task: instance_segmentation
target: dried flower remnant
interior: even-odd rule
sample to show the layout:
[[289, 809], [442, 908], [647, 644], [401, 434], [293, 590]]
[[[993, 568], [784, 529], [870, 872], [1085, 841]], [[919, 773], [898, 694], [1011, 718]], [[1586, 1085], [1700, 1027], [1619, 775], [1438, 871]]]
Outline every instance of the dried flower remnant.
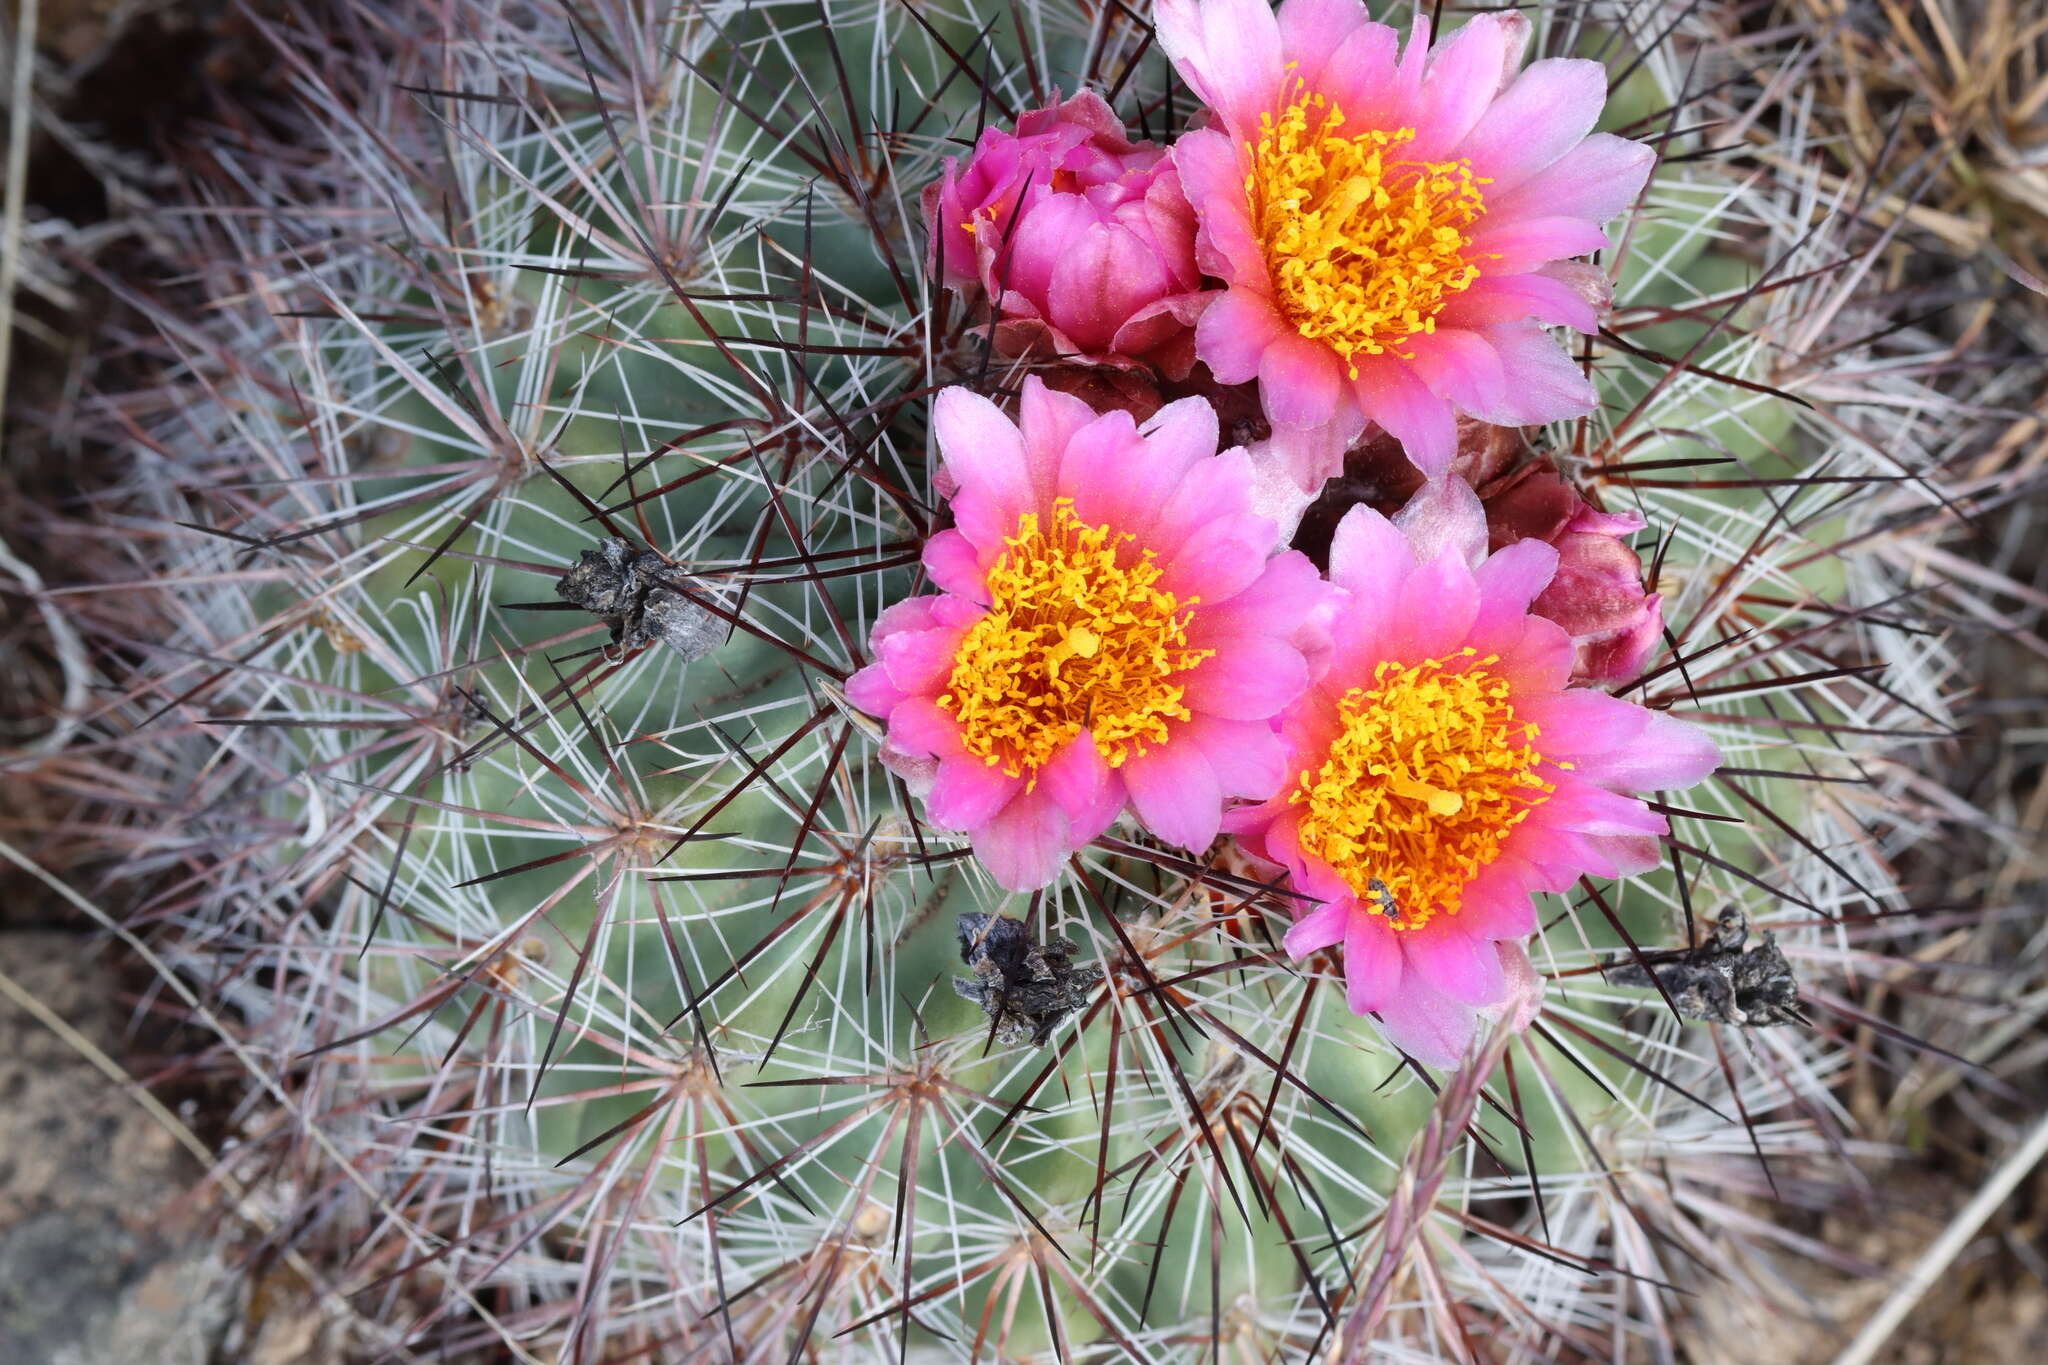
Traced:
[[1543, 328], [1557, 323], [1592, 333], [1597, 310], [1566, 261], [1606, 245], [1602, 224], [1633, 202], [1655, 162], [1652, 148], [1591, 130], [1607, 97], [1606, 71], [1595, 61], [1549, 57], [1518, 72], [1530, 25], [1520, 15], [1481, 14], [1433, 50], [1429, 20], [1418, 17], [1404, 53], [1394, 29], [1369, 21], [1363, 4], [1338, 0], [1287, 0], [1276, 16], [1264, 0], [1159, 0], [1158, 39], [1180, 74], [1213, 111], [1216, 122], [1177, 141], [1173, 155], [1198, 222], [1197, 261], [1228, 288], [1201, 314], [1195, 351], [1224, 384], [1258, 380], [1265, 410], [1277, 427], [1336, 431], [1335, 451], [1374, 421], [1398, 439], [1425, 473], [1441, 473], [1456, 450], [1454, 415], [1463, 412], [1500, 425], [1527, 425], [1580, 415], [1595, 407], [1592, 385]]
[[[1530, 449], [1522, 431], [1466, 419], [1458, 422], [1458, 451], [1449, 471], [1473, 487], [1485, 512], [1489, 549], [1496, 551], [1523, 539], [1541, 540], [1559, 551], [1558, 572], [1530, 606], [1533, 614], [1555, 621], [1571, 635], [1575, 650], [1574, 683], [1623, 684], [1639, 676], [1662, 636], [1662, 598], [1646, 589], [1640, 556], [1626, 541], [1645, 526], [1635, 513], [1609, 513], [1596, 508], [1563, 476], [1549, 453]], [[1317, 563], [1326, 564], [1334, 529], [1351, 508], [1363, 504], [1392, 517], [1426, 484], [1395, 439], [1378, 432], [1344, 455], [1342, 473], [1328, 482], [1303, 516], [1292, 543]]]
[[1683, 1017], [1697, 1021], [1752, 1027], [1807, 1023], [1800, 1006], [1797, 979], [1771, 931], [1763, 931], [1759, 945], [1745, 948], [1750, 926], [1739, 908], [1730, 906], [1722, 911], [1710, 936], [1696, 947], [1687, 950], [1645, 952], [1640, 962], [1632, 958], [1610, 960], [1603, 965], [1607, 979], [1618, 986], [1659, 986]]
[[697, 587], [673, 563], [651, 551], [634, 551], [626, 541], [612, 538], [583, 553], [557, 583], [556, 592], [566, 601], [607, 621], [613, 644], [631, 650], [655, 640], [668, 646], [690, 662], [715, 651], [726, 639], [728, 624], [678, 589]]
[[1693, 726], [1598, 691], [1567, 687], [1575, 651], [1564, 629], [1530, 611], [1559, 566], [1555, 548], [1530, 538], [1488, 556], [1485, 518], [1475, 493], [1459, 479], [1445, 478], [1425, 489], [1392, 521], [1361, 505], [1339, 524], [1330, 553], [1330, 580], [1345, 593], [1333, 615], [1329, 669], [1281, 718], [1292, 777], [1273, 799], [1226, 819], [1251, 852], [1286, 867], [1295, 890], [1318, 901], [1288, 930], [1284, 946], [1297, 959], [1342, 944], [1349, 1005], [1356, 1014], [1377, 1014], [1392, 1041], [1422, 1061], [1448, 1067], [1464, 1055], [1478, 1012], [1500, 1006], [1528, 965], [1518, 943], [1537, 928], [1533, 894], [1569, 890], [1583, 874], [1615, 878], [1658, 865], [1666, 821], [1632, 791], [1682, 789], [1704, 778], [1720, 762], [1716, 748]]
[[961, 957], [973, 973], [973, 977], [952, 979], [956, 994], [979, 1005], [994, 1024], [996, 1041], [1006, 1044], [1025, 1042], [1041, 1047], [1064, 1018], [1085, 1005], [1104, 974], [1097, 966], [1072, 966], [1076, 945], [1058, 938], [1042, 945], [1031, 940], [1024, 924], [1011, 916], [976, 912], [959, 915], [957, 925]]

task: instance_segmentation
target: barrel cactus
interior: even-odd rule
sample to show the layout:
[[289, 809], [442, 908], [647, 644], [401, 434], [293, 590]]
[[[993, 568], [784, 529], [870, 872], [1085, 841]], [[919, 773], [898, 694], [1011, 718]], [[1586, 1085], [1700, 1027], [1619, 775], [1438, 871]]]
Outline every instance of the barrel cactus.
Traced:
[[[161, 221], [182, 272], [135, 299], [158, 323], [153, 380], [90, 400], [91, 421], [134, 462], [109, 519], [158, 609], [151, 637], [99, 628], [118, 688], [89, 725], [124, 775], [95, 797], [146, 926], [251, 1068], [233, 1168], [289, 1198], [284, 1237], [330, 1272], [386, 1358], [558, 1360], [1670, 1359], [1690, 1285], [1769, 1280], [1774, 1200], [1828, 1200], [1856, 1143], [1829, 1086], [1855, 1049], [1903, 1047], [1851, 989], [1919, 930], [1894, 858], [1951, 819], [1915, 765], [1960, 684], [1945, 636], [1917, 626], [1926, 555], [1988, 487], [1952, 465], [1968, 421], [1878, 286], [1887, 223], [1804, 163], [1795, 117], [1758, 119], [1783, 74], [1734, 67], [1711, 6], [1594, 4], [1428, 22], [1339, 0], [1286, 0], [1274, 39], [1243, 3], [1084, 3], [348, 4], [269, 30], [291, 106], [189, 151], [187, 202]], [[1515, 692], [1529, 753], [1588, 725], [1536, 804], [1533, 756], [1493, 777], [1391, 780], [1359, 708], [1443, 747], [1447, 716], [1490, 715], [1486, 676], [1359, 650], [1397, 627], [1422, 639], [1519, 564], [1513, 627], [1549, 650], [1550, 710]], [[1102, 449], [1028, 513], [989, 493], [999, 450], [1070, 452], [1084, 429]], [[1019, 651], [1094, 688], [1149, 611], [1115, 685], [1069, 716], [1002, 673]], [[1496, 349], [1451, 358], [1398, 328], [1488, 298]], [[1312, 199], [1365, 182], [1414, 221], [1362, 238]], [[1080, 514], [1113, 487], [1133, 520], [1180, 509], [1142, 556]], [[1364, 110], [1371, 62], [1429, 111], [1396, 138]], [[980, 627], [1001, 593], [1063, 593], [1059, 627]], [[1483, 215], [1573, 147], [1593, 148], [1489, 240]], [[1484, 904], [1455, 898], [1516, 837], [1532, 872]], [[1266, 533], [1171, 577], [1222, 515]], [[1400, 863], [1496, 808], [1482, 852]], [[1301, 84], [1262, 110], [1244, 73], [1282, 58]], [[1192, 767], [1154, 761], [1213, 714], [1213, 749]], [[1064, 567], [995, 584], [1034, 535]], [[1353, 727], [1281, 747], [1301, 707]], [[1412, 275], [1359, 287], [1361, 241]], [[1578, 825], [1529, 844], [1575, 783]], [[1242, 664], [1227, 702], [1201, 668]]]

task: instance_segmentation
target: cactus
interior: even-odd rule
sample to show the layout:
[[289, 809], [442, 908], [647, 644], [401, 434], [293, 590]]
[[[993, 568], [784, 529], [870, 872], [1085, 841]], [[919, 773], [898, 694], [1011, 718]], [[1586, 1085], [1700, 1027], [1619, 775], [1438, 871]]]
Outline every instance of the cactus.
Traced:
[[1712, 11], [1671, 3], [1545, 7], [1535, 46], [1604, 60], [1615, 84], [1608, 125], [1661, 147], [1656, 177], [1603, 256], [1616, 302], [1584, 349], [1603, 401], [1593, 416], [1525, 434], [1576, 494], [1644, 520], [1634, 546], [1663, 605], [1664, 636], [1628, 695], [1708, 727], [1725, 766], [1675, 807], [1662, 870], [1551, 897], [1529, 955], [1548, 985], [1526, 1032], [1497, 1022], [1461, 1069], [1417, 1066], [1346, 1010], [1334, 971], [1279, 952], [1289, 909], [1228, 841], [1194, 858], [1123, 822], [1041, 894], [1006, 895], [881, 761], [878, 726], [845, 699], [880, 610], [917, 590], [920, 547], [942, 522], [929, 411], [941, 386], [1011, 394], [1023, 377], [927, 273], [920, 195], [975, 132], [1086, 85], [1136, 128], [1174, 130], [1189, 111], [1138, 10], [1082, 3], [344, 4], [267, 30], [297, 107], [190, 152], [187, 205], [164, 217], [182, 277], [129, 297], [159, 328], [151, 383], [91, 397], [87, 417], [133, 464], [107, 510], [155, 627], [77, 609], [118, 686], [86, 725], [121, 777], [87, 794], [146, 925], [251, 1061], [249, 1116], [230, 1163], [290, 1195], [289, 1244], [319, 1254], [390, 1358], [609, 1360], [1669, 1359], [1687, 1285], [1766, 1281], [1772, 1229], [1745, 1199], [1824, 1200], [1856, 1143], [1829, 1088], [1855, 1050], [1898, 1042], [1844, 979], [1898, 967], [1920, 917], [1893, 859], [1965, 813], [1932, 800], [1916, 756], [1966, 682], [1916, 588], [1939, 541], [2001, 488], [1958, 462], [1975, 420], [1872, 274], [1889, 231], [1859, 200], [1910, 168], [1847, 187], [1807, 169], [1794, 133], [1745, 142], [1763, 78], [1726, 68]]

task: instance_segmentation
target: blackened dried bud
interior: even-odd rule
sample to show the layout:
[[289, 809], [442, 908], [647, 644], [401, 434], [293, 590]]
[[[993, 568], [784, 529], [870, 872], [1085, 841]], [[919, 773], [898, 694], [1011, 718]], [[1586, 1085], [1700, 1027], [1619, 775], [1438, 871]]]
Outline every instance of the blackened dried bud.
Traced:
[[583, 554], [555, 585], [558, 596], [608, 622], [613, 643], [631, 650], [654, 640], [666, 645], [689, 661], [704, 657], [720, 646], [727, 636], [727, 623], [687, 594], [694, 591], [701, 597], [705, 591], [673, 564], [651, 551], [636, 551], [624, 540], [608, 538]]
[[976, 912], [959, 915], [957, 925], [961, 956], [973, 973], [971, 978], [953, 978], [954, 991], [963, 998], [975, 1002], [994, 1023], [995, 1039], [1006, 1044], [1027, 1041], [1042, 1046], [1065, 1016], [1084, 1006], [1104, 975], [1098, 967], [1070, 965], [1076, 946], [1061, 939], [1040, 946], [1031, 940], [1023, 923], [1013, 917]]
[[1641, 966], [1634, 959], [1603, 962], [1607, 978], [1614, 984], [1634, 986], [1661, 985], [1682, 1016], [1699, 1021], [1755, 1027], [1808, 1022], [1799, 1007], [1798, 986], [1791, 967], [1769, 931], [1763, 932], [1759, 946], [1745, 948], [1749, 927], [1739, 908], [1724, 908], [1710, 937], [1697, 947], [1682, 951], [1644, 953]]

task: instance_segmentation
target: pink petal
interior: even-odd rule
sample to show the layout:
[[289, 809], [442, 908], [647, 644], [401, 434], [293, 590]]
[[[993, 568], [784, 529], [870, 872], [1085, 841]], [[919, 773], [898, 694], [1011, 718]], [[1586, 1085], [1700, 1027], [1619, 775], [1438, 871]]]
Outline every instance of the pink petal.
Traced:
[[1275, 544], [1271, 522], [1249, 512], [1239, 512], [1210, 522], [1192, 533], [1173, 551], [1159, 584], [1183, 599], [1198, 597], [1203, 601], [1226, 599], [1246, 588], [1259, 577]]
[[1489, 200], [1516, 187], [1569, 152], [1591, 131], [1607, 98], [1607, 73], [1600, 63], [1584, 59], [1552, 58], [1533, 62], [1493, 104], [1455, 151], [1471, 161], [1476, 171], [1495, 182], [1486, 189]]
[[1434, 395], [1449, 399], [1460, 412], [1478, 416], [1501, 410], [1507, 395], [1508, 379], [1503, 371], [1500, 357], [1486, 337], [1473, 331], [1441, 326], [1432, 334], [1414, 337], [1408, 343], [1410, 367]]
[[1041, 791], [1018, 796], [987, 824], [971, 831], [971, 842], [977, 856], [1000, 886], [1015, 893], [1036, 890], [1055, 880], [1075, 846], [1069, 838], [1069, 820], [1052, 799]]
[[1664, 859], [1662, 841], [1652, 836], [1588, 836], [1584, 842], [1607, 860], [1612, 869], [1607, 875], [1615, 877], [1637, 875], [1659, 867]]
[[[1277, 15], [1283, 59], [1287, 62], [1290, 76], [1308, 89], [1320, 88], [1325, 63], [1347, 38], [1370, 22], [1361, 0], [1283, 0]], [[1283, 100], [1288, 97], [1291, 85], [1282, 89]]]
[[1471, 629], [1470, 640], [1484, 652], [1491, 640], [1501, 635], [1519, 634], [1521, 620], [1527, 616], [1530, 603], [1552, 581], [1559, 560], [1555, 547], [1533, 537], [1513, 543], [1490, 555], [1473, 573], [1480, 589], [1480, 607]]
[[1434, 477], [1393, 517], [1393, 525], [1405, 536], [1418, 563], [1448, 556], [1469, 567], [1480, 563], [1486, 552], [1488, 533], [1484, 507], [1470, 485], [1457, 475]]
[[1530, 273], [1517, 275], [1483, 276], [1461, 293], [1452, 297], [1437, 316], [1439, 330], [1480, 328], [1532, 318], [1547, 325], [1567, 325], [1587, 334], [1597, 330], [1598, 318], [1594, 308], [1579, 291], [1563, 281], [1544, 274]]
[[1084, 729], [1038, 772], [1038, 787], [1068, 815], [1070, 841], [1077, 847], [1092, 841], [1112, 823], [1123, 806], [1127, 791], [1121, 778], [1103, 759], [1090, 730]]
[[885, 717], [907, 695], [889, 679], [886, 668], [879, 662], [860, 669], [849, 677], [844, 685], [844, 692], [849, 702], [861, 711], [877, 717]]
[[871, 639], [877, 641], [898, 631], [928, 629], [939, 622], [934, 614], [944, 601], [940, 595], [928, 594], [902, 600], [887, 607], [878, 616], [871, 633]]
[[1585, 415], [1597, 406], [1597, 394], [1578, 365], [1553, 338], [1532, 322], [1489, 329], [1486, 335], [1500, 355], [1504, 371], [1509, 378], [1506, 398], [1500, 410], [1490, 420], [1502, 425], [1535, 425]]
[[1418, 161], [1439, 161], [1468, 134], [1516, 69], [1529, 36], [1529, 22], [1519, 14], [1480, 14], [1428, 55], [1416, 123], [1417, 139], [1404, 154]]
[[1259, 115], [1274, 108], [1274, 95], [1282, 76], [1282, 52], [1278, 23], [1266, 0], [1156, 0], [1154, 18], [1159, 44], [1188, 86], [1240, 136], [1257, 128]]
[[1012, 513], [1028, 507], [1033, 500], [1026, 464], [1023, 439], [1017, 427], [989, 399], [957, 385], [941, 391], [933, 402], [932, 427], [948, 470], [962, 490], [978, 490]]
[[1271, 338], [1261, 354], [1258, 371], [1260, 396], [1268, 419], [1277, 426], [1306, 429], [1320, 428], [1336, 420], [1347, 403], [1345, 367], [1335, 352], [1325, 345], [1289, 332]]
[[1527, 889], [1497, 863], [1485, 869], [1465, 887], [1456, 920], [1472, 936], [1491, 940], [1520, 939], [1536, 931], [1537, 925], [1536, 909]]
[[886, 668], [890, 679], [906, 696], [935, 695], [943, 689], [952, 672], [961, 635], [957, 629], [939, 627], [931, 630], [899, 632], [878, 642], [877, 654], [879, 662]]
[[1057, 494], [1072, 499], [1074, 515], [1085, 525], [1106, 525], [1144, 537], [1157, 511], [1191, 461], [1180, 458], [1147, 459], [1130, 413], [1114, 409], [1095, 418], [1072, 437], [1059, 468]]
[[1664, 817], [1650, 809], [1637, 797], [1618, 794], [1571, 774], [1554, 777], [1555, 789], [1534, 817], [1546, 828], [1599, 836], [1660, 835], [1667, 831]]
[[[1370, 22], [1355, 29], [1327, 54], [1317, 84], [1343, 112], [1349, 125], [1359, 129], [1385, 129], [1412, 125], [1412, 94], [1395, 80], [1399, 36], [1391, 26]], [[1316, 54], [1289, 52], [1287, 56], [1317, 60]]]
[[1144, 458], [1173, 465], [1184, 472], [1218, 453], [1218, 421], [1215, 408], [1202, 397], [1187, 397], [1165, 405], [1136, 429], [1147, 447]]
[[914, 755], [936, 755], [944, 759], [963, 752], [958, 721], [929, 698], [910, 697], [893, 707], [888, 716], [888, 739], [899, 748]]
[[1270, 282], [1265, 257], [1252, 230], [1245, 182], [1249, 164], [1242, 144], [1216, 129], [1199, 129], [1185, 134], [1173, 145], [1172, 154], [1184, 194], [1196, 212], [1198, 224], [1196, 255], [1199, 269], [1224, 280], [1227, 285], [1264, 287]]
[[1510, 191], [1486, 189], [1488, 216], [1515, 218], [1537, 215], [1563, 215], [1603, 224], [1635, 202], [1656, 163], [1655, 148], [1605, 133], [1595, 133]]
[[1186, 676], [1185, 704], [1192, 710], [1229, 719], [1261, 720], [1274, 716], [1308, 686], [1308, 667], [1299, 650], [1285, 641], [1269, 637], [1240, 637], [1240, 643], [1211, 657]]
[[1477, 1019], [1475, 1011], [1418, 982], [1405, 982], [1402, 993], [1379, 1010], [1382, 1029], [1390, 1043], [1424, 1065], [1447, 1069], [1460, 1064], [1476, 1033]]
[[1583, 778], [1617, 790], [1677, 791], [1698, 783], [1720, 766], [1720, 753], [1712, 741], [1694, 724], [1591, 689], [1574, 690], [1517, 703], [1517, 710], [1541, 728], [1539, 746], [1548, 757], [1572, 761]]
[[1502, 1000], [1484, 1010], [1488, 1018], [1505, 1022], [1509, 1030], [1516, 1033], [1526, 1032], [1540, 1014], [1546, 983], [1545, 978], [1535, 970], [1523, 948], [1519, 944], [1495, 943], [1495, 948], [1500, 960], [1505, 981], [1505, 992]]
[[1175, 739], [1129, 758], [1120, 770], [1139, 819], [1156, 837], [1199, 853], [1213, 843], [1219, 831], [1223, 797], [1215, 772], [1199, 746], [1180, 743]]
[[[1196, 461], [1173, 490], [1153, 526], [1151, 536], [1155, 544], [1169, 548], [1220, 518], [1244, 516], [1251, 503], [1253, 481], [1250, 457], [1241, 449], [1234, 449], [1223, 454]], [[1204, 603], [1223, 600], [1212, 591], [1204, 590]], [[1213, 431], [1213, 411], [1205, 400], [1198, 398], [1190, 400], [1211, 413]], [[1277, 534], [1268, 534], [1267, 548], [1277, 543]]]
[[1439, 917], [1421, 929], [1401, 935], [1406, 965], [1433, 989], [1461, 1003], [1476, 1006], [1493, 1003], [1501, 998], [1505, 987], [1499, 959], [1490, 940], [1467, 933], [1454, 917]]
[[1543, 693], [1561, 691], [1569, 677], [1576, 656], [1571, 637], [1553, 622], [1537, 617], [1525, 618], [1519, 638], [1491, 646], [1500, 654], [1500, 661], [1493, 670], [1513, 685], [1518, 709], [1528, 699]]
[[1083, 399], [1048, 387], [1036, 374], [1024, 379], [1019, 406], [1019, 425], [1026, 447], [1035, 503], [1048, 501], [1061, 457], [1074, 435], [1098, 415]]
[[1381, 651], [1384, 656], [1411, 662], [1444, 657], [1455, 652], [1464, 642], [1479, 606], [1479, 592], [1471, 571], [1455, 553], [1443, 553], [1416, 569], [1404, 582], [1389, 612], [1391, 619], [1381, 631]]
[[1457, 448], [1454, 412], [1450, 402], [1433, 394], [1405, 361], [1389, 355], [1356, 358], [1360, 376], [1352, 382], [1354, 394], [1366, 417], [1382, 426], [1401, 443], [1410, 460], [1427, 475], [1439, 474], [1448, 468]]
[[1507, 219], [1490, 216], [1474, 234], [1464, 256], [1489, 276], [1516, 276], [1551, 262], [1588, 255], [1609, 245], [1605, 230], [1580, 218], [1559, 216]]
[[1373, 509], [1362, 504], [1345, 513], [1333, 536], [1329, 559], [1329, 580], [1368, 604], [1390, 600], [1417, 564], [1411, 543], [1391, 521]]
[[1281, 632], [1275, 623], [1305, 623], [1325, 603], [1331, 592], [1314, 565], [1301, 553], [1289, 550], [1268, 561], [1256, 582], [1227, 599], [1205, 600], [1189, 627], [1191, 642], [1204, 647], [1215, 634], [1257, 633], [1287, 635], [1290, 639], [1301, 635], [1301, 625]]
[[1268, 298], [1249, 288], [1233, 287], [1204, 312], [1196, 327], [1196, 351], [1219, 384], [1247, 383], [1259, 376], [1264, 354], [1287, 330]]
[[1366, 911], [1354, 901], [1347, 925], [1344, 962], [1347, 990], [1347, 1004], [1354, 1014], [1361, 1015], [1385, 1008], [1405, 987], [1403, 955], [1395, 933], [1377, 916]]
[[1346, 902], [1338, 901], [1320, 905], [1298, 920], [1286, 932], [1282, 941], [1283, 949], [1295, 960], [1303, 959], [1317, 951], [1344, 941], [1353, 906]]
[[933, 583], [943, 590], [985, 605], [989, 602], [980, 555], [973, 543], [957, 529], [948, 529], [938, 533], [925, 543], [922, 553], [922, 562]]
[[1288, 779], [1288, 752], [1285, 743], [1267, 720], [1234, 720], [1202, 714], [1181, 727], [1175, 737], [1175, 744], [1192, 744], [1205, 754], [1224, 796], [1261, 801], [1273, 796]]
[[1009, 777], [998, 767], [988, 765], [975, 755], [962, 754], [942, 760], [935, 782], [926, 798], [926, 814], [931, 823], [941, 828], [958, 830], [971, 829], [987, 823], [1023, 788], [1023, 780]]

